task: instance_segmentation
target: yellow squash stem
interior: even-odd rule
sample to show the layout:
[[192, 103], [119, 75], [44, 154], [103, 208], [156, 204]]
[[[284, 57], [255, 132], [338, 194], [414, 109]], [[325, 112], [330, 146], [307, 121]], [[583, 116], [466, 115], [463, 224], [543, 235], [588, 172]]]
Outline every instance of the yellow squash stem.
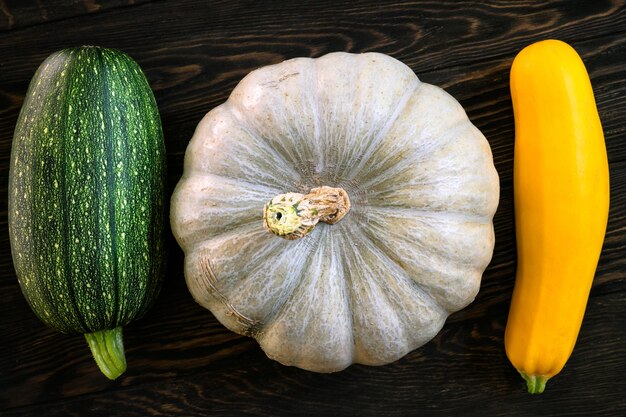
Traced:
[[605, 143], [590, 81], [583, 62], [573, 48], [561, 41], [547, 40], [528, 46], [519, 53], [512, 64], [510, 84], [515, 120], [514, 199], [518, 263], [514, 290], [505, 335], [506, 353], [511, 362], [527, 381], [529, 393], [541, 393], [548, 379], [560, 372], [571, 354], [578, 336], [605, 235], [609, 206], [609, 174]]
[[85, 334], [85, 337], [95, 360], [102, 373], [111, 380], [115, 379], [125, 372], [127, 366], [125, 356], [122, 335], [122, 326], [117, 328], [99, 331], [93, 333]]
[[519, 372], [527, 384], [527, 388], [529, 393], [534, 394], [538, 394], [543, 393], [544, 390], [549, 377], [544, 376], [540, 375], [528, 375], [523, 372]]

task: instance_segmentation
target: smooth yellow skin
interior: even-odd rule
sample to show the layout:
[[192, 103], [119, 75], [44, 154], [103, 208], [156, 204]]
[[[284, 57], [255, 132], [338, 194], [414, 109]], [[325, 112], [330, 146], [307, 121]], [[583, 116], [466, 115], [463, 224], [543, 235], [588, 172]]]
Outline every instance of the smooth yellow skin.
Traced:
[[516, 56], [511, 69], [510, 84], [515, 120], [514, 199], [518, 262], [515, 286], [505, 334], [506, 353], [512, 363], [527, 381], [530, 393], [542, 392], [547, 380], [561, 371], [572, 352], [579, 332], [605, 235], [609, 206], [609, 171], [604, 137], [589, 77], [582, 61], [574, 49], [564, 42], [552, 39], [529, 45]]

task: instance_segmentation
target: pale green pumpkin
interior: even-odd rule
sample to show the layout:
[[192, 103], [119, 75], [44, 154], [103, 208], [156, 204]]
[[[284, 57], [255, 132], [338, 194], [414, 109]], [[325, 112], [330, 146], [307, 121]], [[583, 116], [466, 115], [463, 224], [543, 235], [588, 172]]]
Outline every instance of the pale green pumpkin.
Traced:
[[299, 58], [256, 70], [243, 79], [225, 103], [208, 113], [201, 121], [187, 149], [184, 173], [172, 197], [171, 220], [174, 235], [185, 252], [185, 276], [192, 295], [232, 331], [256, 338], [268, 356], [285, 364], [320, 372], [335, 372], [355, 363], [378, 365], [392, 362], [435, 337], [449, 314], [468, 305], [478, 292], [483, 271], [491, 259], [494, 243], [492, 220], [499, 198], [499, 185], [488, 142], [470, 122], [461, 106], [442, 89], [419, 81], [411, 69], [391, 57], [375, 53], [360, 54], [332, 53], [317, 59]]

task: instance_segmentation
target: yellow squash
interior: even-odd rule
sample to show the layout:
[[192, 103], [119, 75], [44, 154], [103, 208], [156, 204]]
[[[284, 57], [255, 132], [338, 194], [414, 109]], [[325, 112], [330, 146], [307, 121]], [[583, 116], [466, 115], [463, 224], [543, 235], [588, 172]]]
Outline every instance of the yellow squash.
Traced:
[[542, 393], [548, 379], [560, 372], [571, 354], [579, 332], [605, 234], [609, 207], [609, 174], [605, 143], [590, 81], [582, 60], [571, 46], [558, 40], [546, 40], [528, 46], [517, 55], [511, 68], [510, 83], [515, 121], [514, 198], [518, 262], [515, 286], [505, 334], [506, 355], [528, 383], [530, 393]]

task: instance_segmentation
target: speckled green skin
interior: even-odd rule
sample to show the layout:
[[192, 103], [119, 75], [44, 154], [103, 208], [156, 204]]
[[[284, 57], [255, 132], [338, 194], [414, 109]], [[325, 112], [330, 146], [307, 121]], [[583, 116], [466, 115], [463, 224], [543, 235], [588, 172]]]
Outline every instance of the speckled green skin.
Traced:
[[15, 131], [12, 151], [9, 184], [9, 229], [14, 264], [23, 293], [37, 316], [50, 327], [65, 333], [88, 333], [122, 326], [145, 313], [158, 294], [163, 266], [163, 242], [165, 155], [162, 128], [154, 96], [144, 75], [136, 62], [122, 52], [96, 47], [83, 47], [63, 50], [53, 54], [42, 63], [30, 84]]

